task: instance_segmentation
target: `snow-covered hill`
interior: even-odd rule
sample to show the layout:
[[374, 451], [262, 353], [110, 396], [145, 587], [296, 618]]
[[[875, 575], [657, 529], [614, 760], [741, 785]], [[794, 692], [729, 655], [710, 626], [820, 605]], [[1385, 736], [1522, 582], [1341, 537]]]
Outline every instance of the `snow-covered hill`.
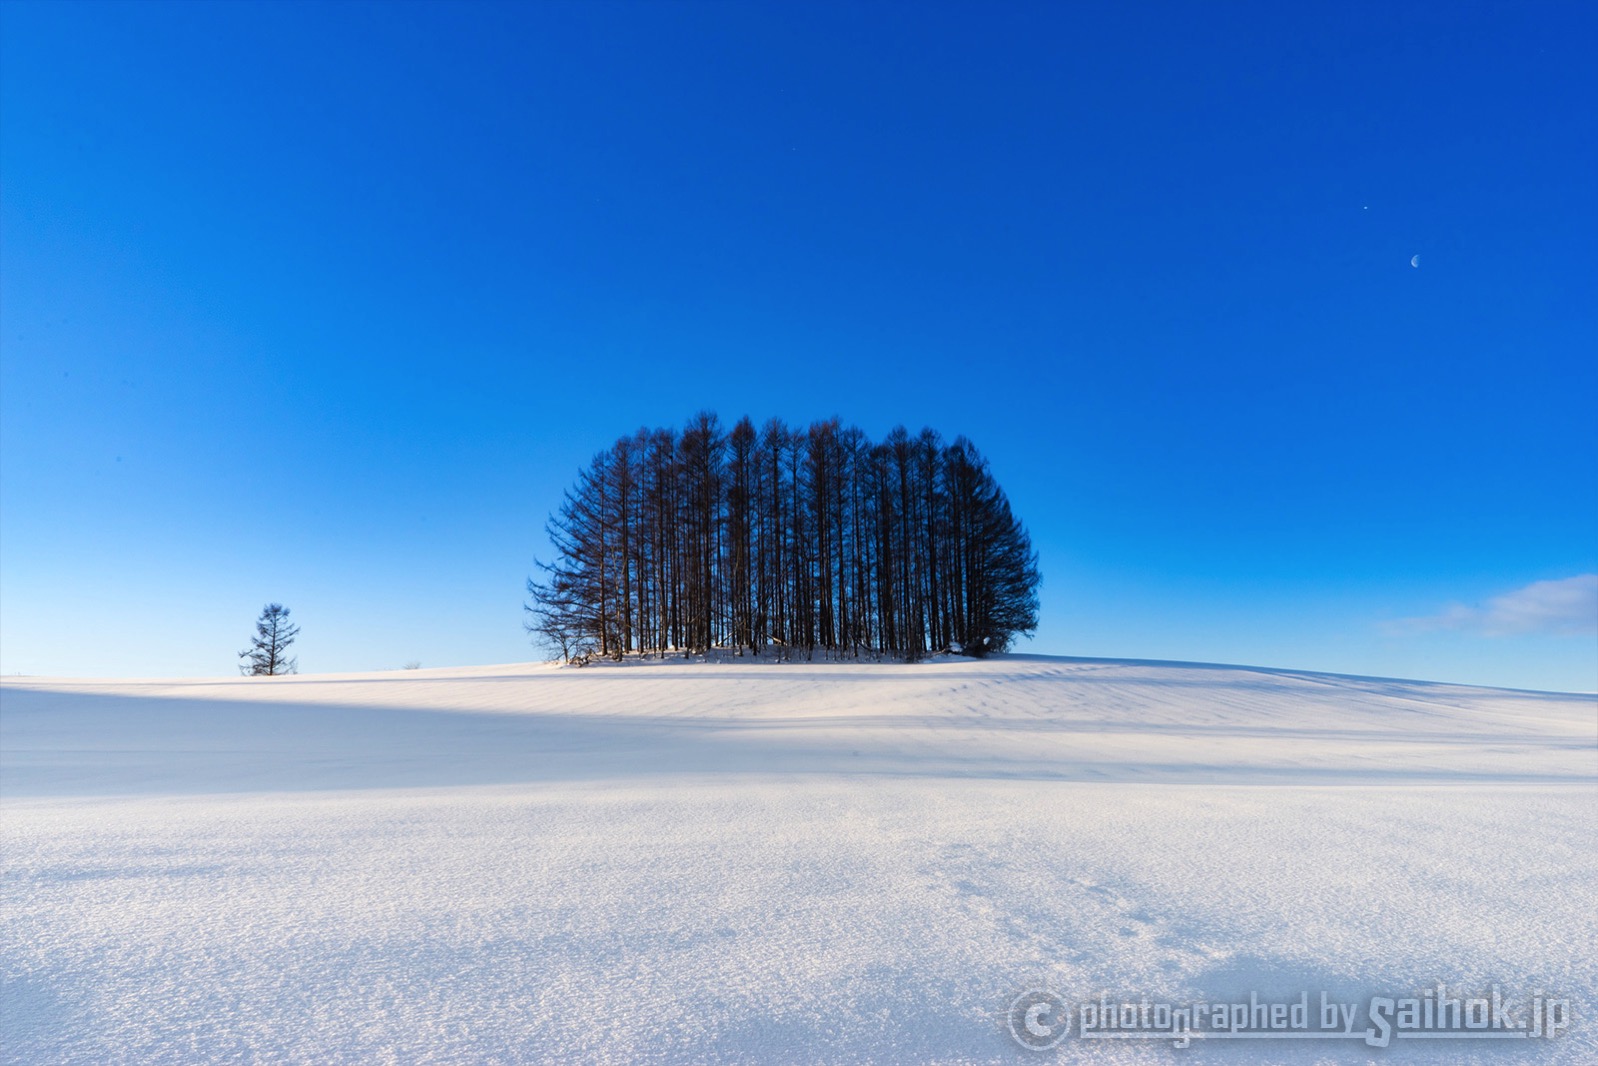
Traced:
[[[916, 664], [634, 663], [575, 669], [540, 665], [269, 679], [98, 682], [8, 678], [0, 687], [0, 803], [4, 832], [3, 1056], [9, 1062], [736, 1061], [801, 1062], [1262, 1061], [1595, 1062], [1598, 1048], [1598, 701], [1587, 697], [1217, 666], [1011, 657]], [[1049, 1053], [1024, 1050], [1010, 1035], [1010, 1006], [1022, 991], [1182, 1003], [1235, 996], [1402, 995], [1443, 981], [1451, 988], [1569, 999], [1572, 1023], [1556, 1040], [1399, 1041], [1385, 1051], [1339, 1040], [1157, 1042], [1070, 1037]]]

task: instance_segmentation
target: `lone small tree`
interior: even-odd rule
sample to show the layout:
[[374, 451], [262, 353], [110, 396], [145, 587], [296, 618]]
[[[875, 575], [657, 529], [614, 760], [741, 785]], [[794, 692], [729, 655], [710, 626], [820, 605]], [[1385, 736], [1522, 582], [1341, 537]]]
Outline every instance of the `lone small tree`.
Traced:
[[250, 647], [238, 654], [245, 662], [240, 665], [241, 673], [247, 676], [269, 676], [296, 673], [298, 659], [287, 657], [287, 650], [299, 632], [299, 626], [288, 623], [289, 609], [274, 602], [265, 606], [256, 624], [256, 636], [252, 638]]

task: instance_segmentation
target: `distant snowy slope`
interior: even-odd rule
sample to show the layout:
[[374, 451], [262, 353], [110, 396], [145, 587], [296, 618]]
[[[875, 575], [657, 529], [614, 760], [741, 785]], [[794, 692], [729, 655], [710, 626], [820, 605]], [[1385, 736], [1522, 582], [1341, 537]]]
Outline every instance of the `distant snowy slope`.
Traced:
[[[0, 991], [0, 1061], [17, 1063], [364, 1062], [1187, 1062], [1590, 1063], [1598, 1053], [1598, 702], [1594, 698], [1229, 667], [1011, 657], [904, 665], [699, 663], [502, 667], [345, 676], [120, 682], [7, 679], [0, 686]], [[1046, 1055], [1020, 1049], [1007, 1030], [1008, 1005], [1024, 990], [1176, 1000], [1327, 991], [1353, 999], [1436, 984], [1568, 997], [1575, 1020], [1556, 1041], [1412, 1042], [1383, 1050], [1322, 1041], [1196, 1045], [1070, 1039]]]
[[0, 735], [5, 757], [4, 795], [275, 790], [480, 784], [686, 772], [835, 772], [1094, 781], [1237, 782], [1591, 781], [1598, 770], [1592, 698], [1231, 667], [1005, 657], [983, 661], [949, 658], [922, 664], [605, 663], [582, 669], [537, 665], [371, 674], [173, 681], [5, 680]]

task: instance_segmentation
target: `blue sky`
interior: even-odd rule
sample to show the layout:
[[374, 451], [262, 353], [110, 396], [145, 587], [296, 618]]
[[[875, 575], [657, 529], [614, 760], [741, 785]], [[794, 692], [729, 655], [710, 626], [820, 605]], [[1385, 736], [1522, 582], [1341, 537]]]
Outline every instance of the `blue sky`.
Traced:
[[1598, 127], [1591, 4], [1084, 5], [119, 5], [5, 3], [0, 18], [0, 668], [11, 674], [230, 674], [263, 602], [292, 607], [307, 672], [530, 659], [519, 610], [547, 512], [591, 453], [642, 424], [679, 424], [699, 408], [800, 422], [834, 414], [877, 435], [902, 422], [976, 440], [1032, 532], [1046, 575], [1036, 652], [1203, 660], [1574, 690], [1598, 689], [1598, 552]]

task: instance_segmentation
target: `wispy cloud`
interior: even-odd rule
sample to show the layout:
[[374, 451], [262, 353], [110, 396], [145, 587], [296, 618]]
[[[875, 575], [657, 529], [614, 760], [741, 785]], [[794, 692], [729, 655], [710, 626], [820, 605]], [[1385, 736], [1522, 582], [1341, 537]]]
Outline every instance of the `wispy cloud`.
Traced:
[[1400, 634], [1445, 630], [1463, 631], [1491, 637], [1531, 634], [1578, 634], [1598, 632], [1598, 574], [1584, 574], [1564, 579], [1537, 582], [1493, 598], [1481, 605], [1450, 604], [1435, 615], [1397, 620], [1386, 625], [1388, 632]]

